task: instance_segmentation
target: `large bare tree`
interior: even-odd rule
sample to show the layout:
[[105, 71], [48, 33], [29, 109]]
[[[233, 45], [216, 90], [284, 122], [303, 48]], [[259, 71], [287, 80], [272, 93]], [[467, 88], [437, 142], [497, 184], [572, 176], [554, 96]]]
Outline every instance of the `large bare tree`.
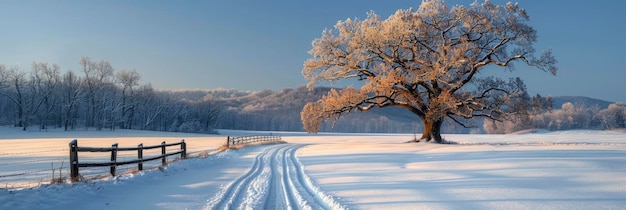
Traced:
[[537, 38], [536, 31], [528, 24], [529, 18], [525, 11], [516, 4], [496, 5], [487, 0], [483, 3], [473, 3], [469, 7], [461, 6], [448, 7], [442, 0], [424, 0], [417, 10], [409, 9], [398, 11], [384, 21], [372, 11], [365, 20], [349, 19], [337, 23], [334, 30], [324, 30], [321, 37], [314, 40], [309, 53], [313, 56], [304, 63], [303, 75], [309, 82], [307, 87], [312, 88], [319, 81], [331, 81], [354, 78], [365, 81], [360, 88], [349, 87], [339, 90], [333, 89], [319, 101], [307, 104], [300, 114], [305, 130], [314, 133], [319, 131], [321, 122], [335, 121], [342, 115], [356, 110], [365, 111], [375, 107], [399, 106], [419, 116], [424, 123], [423, 140], [441, 142], [440, 128], [446, 116], [456, 122], [478, 116], [498, 119], [505, 115], [507, 102], [518, 94], [514, 85], [486, 79], [478, 80], [480, 74], [489, 66], [498, 66], [513, 69], [514, 62], [520, 62], [556, 75], [556, 61], [549, 50], [543, 51], [538, 57], [533, 46]]

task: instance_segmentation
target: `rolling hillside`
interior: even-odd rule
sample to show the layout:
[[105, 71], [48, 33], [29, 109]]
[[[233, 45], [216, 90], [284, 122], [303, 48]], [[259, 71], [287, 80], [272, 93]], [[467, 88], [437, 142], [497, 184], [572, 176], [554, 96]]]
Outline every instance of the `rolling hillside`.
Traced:
[[585, 107], [597, 106], [601, 109], [606, 109], [609, 105], [613, 103], [608, 101], [582, 96], [555, 96], [557, 97], [552, 97], [553, 101], [553, 107], [556, 109], [560, 109], [563, 104], [569, 102], [574, 103], [572, 104], [577, 105], [581, 104]]

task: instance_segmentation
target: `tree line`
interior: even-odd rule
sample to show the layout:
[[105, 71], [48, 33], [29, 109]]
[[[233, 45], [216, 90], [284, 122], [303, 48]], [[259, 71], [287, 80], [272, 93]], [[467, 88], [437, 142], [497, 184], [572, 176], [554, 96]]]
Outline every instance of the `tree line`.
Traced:
[[621, 129], [626, 128], [626, 105], [621, 102], [613, 103], [602, 109], [599, 105], [567, 102], [562, 104], [560, 109], [553, 109], [550, 97], [545, 98], [538, 95], [530, 100], [523, 107], [517, 114], [506, 120], [498, 121], [488, 119], [484, 121], [483, 128], [488, 133], [496, 134], [511, 133], [524, 130], [533, 129], [557, 130], [588, 129], [602, 130]]
[[[33, 62], [29, 68], [17, 66], [10, 67], [0, 64], [0, 125], [18, 127], [24, 129], [45, 131], [51, 128], [69, 131], [74, 130], [105, 130], [128, 129], [179, 132], [216, 133], [216, 129], [260, 130], [277, 131], [304, 131], [299, 114], [306, 103], [318, 100], [331, 88], [319, 87], [311, 91], [307, 87], [289, 88], [281, 90], [242, 91], [230, 89], [196, 90], [157, 90], [148, 82], [143, 82], [140, 74], [135, 70], [115, 69], [110, 62], [103, 60], [96, 61], [83, 56], [79, 61], [80, 67], [79, 71], [63, 70], [58, 64], [43, 62]], [[405, 113], [392, 111], [390, 112], [379, 111], [360, 115], [350, 115], [336, 123], [324, 125], [321, 131], [344, 132], [371, 132], [390, 133], [413, 132], [416, 126], [415, 119], [406, 119]]]
[[65, 130], [90, 129], [100, 130], [107, 129], [135, 129], [161, 131], [213, 132], [213, 128], [219, 109], [208, 101], [193, 101], [181, 100], [177, 95], [170, 92], [155, 90], [150, 83], [141, 83], [141, 75], [135, 70], [117, 70], [106, 60], [94, 61], [87, 57], [82, 57], [79, 62], [80, 66], [79, 74], [69, 70], [62, 73], [60, 65], [43, 62], [33, 62], [29, 71], [18, 66], [10, 67], [0, 64], [0, 124], [20, 127], [25, 130], [35, 126], [40, 130], [45, 130], [50, 127], [61, 128]]

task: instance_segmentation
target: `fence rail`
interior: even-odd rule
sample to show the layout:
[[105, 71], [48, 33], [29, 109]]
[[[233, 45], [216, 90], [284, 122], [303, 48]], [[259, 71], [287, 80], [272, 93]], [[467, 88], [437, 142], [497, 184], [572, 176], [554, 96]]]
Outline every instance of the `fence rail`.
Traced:
[[[131, 164], [138, 164], [138, 170], [143, 170], [143, 163], [146, 162], [161, 159], [162, 161], [162, 165], [167, 165], [167, 156], [180, 155], [180, 159], [185, 159], [187, 155], [186, 144], [183, 139], [181, 142], [168, 144], [164, 141], [160, 145], [148, 146], [144, 146], [140, 144], [136, 147], [118, 147], [118, 143], [114, 144], [110, 147], [103, 148], [95, 147], [78, 147], [78, 140], [74, 140], [69, 143], [70, 153], [70, 163], [71, 179], [76, 182], [79, 178], [79, 167], [110, 167], [110, 174], [115, 177], [116, 168], [117, 166]], [[111, 159], [107, 162], [91, 162], [83, 163], [79, 162], [78, 152], [111, 152]], [[117, 161], [117, 151], [137, 151], [137, 159], [126, 161]], [[158, 149], [156, 148], [161, 148], [161, 155], [145, 158], [143, 156], [143, 150]], [[180, 149], [173, 152], [167, 153], [166, 148], [168, 147], [180, 145]]]
[[227, 139], [227, 146], [229, 147], [234, 145], [245, 144], [260, 142], [274, 142], [281, 141], [281, 137], [279, 136], [246, 136], [232, 137], [228, 136]]
[[[176, 156], [185, 159], [192, 155], [186, 147], [190, 146], [183, 140], [179, 142], [168, 144], [164, 142], [160, 144], [147, 146], [140, 144], [136, 147], [119, 147], [117, 143], [107, 147], [97, 147], [79, 146], [77, 139], [69, 142], [69, 147], [53, 149], [46, 147], [30, 149], [26, 151], [18, 150], [0, 152], [0, 183], [6, 187], [10, 186], [31, 187], [40, 184], [52, 175], [52, 179], [61, 178], [61, 172], [70, 176], [72, 181], [76, 181], [93, 176], [98, 177], [110, 174], [114, 176], [121, 171], [134, 170], [142, 170], [146, 167], [151, 167], [167, 164], [167, 159]], [[268, 142], [282, 141], [281, 136], [268, 135], [270, 136], [245, 136], [227, 137], [228, 146]], [[70, 161], [68, 166], [67, 159], [68, 152]], [[39, 156], [45, 153], [51, 156]], [[195, 151], [192, 145], [191, 151]], [[158, 159], [163, 160], [158, 163]]]

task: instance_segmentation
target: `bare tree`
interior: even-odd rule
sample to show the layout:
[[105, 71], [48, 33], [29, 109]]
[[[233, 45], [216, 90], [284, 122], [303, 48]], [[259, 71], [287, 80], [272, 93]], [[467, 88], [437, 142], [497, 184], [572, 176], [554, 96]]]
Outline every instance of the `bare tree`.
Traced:
[[320, 124], [326, 121], [335, 121], [342, 115], [356, 110], [365, 111], [378, 107], [398, 106], [406, 109], [418, 116], [425, 123], [421, 139], [429, 141], [442, 142], [440, 132], [445, 116], [463, 125], [459, 119], [467, 119], [478, 116], [499, 119], [506, 113], [501, 105], [517, 93], [502, 88], [485, 85], [477, 85], [474, 81], [487, 66], [498, 66], [513, 69], [513, 63], [518, 61], [556, 75], [556, 61], [549, 50], [536, 57], [533, 45], [537, 38], [536, 31], [527, 23], [529, 19], [525, 11], [516, 4], [494, 5], [488, 0], [481, 4], [473, 3], [470, 7], [458, 6], [450, 8], [441, 0], [422, 1], [418, 9], [399, 10], [384, 21], [372, 11], [365, 20], [351, 20], [339, 21], [335, 26], [336, 31], [324, 30], [321, 37], [314, 40], [310, 52], [313, 57], [304, 63], [303, 75], [309, 82], [307, 87], [312, 88], [319, 81], [331, 81], [353, 78], [365, 81], [360, 89], [349, 87], [339, 91], [334, 89], [317, 102], [309, 103], [302, 109], [301, 116], [305, 130], [315, 133], [320, 130]]
[[25, 130], [30, 126], [32, 120], [43, 102], [40, 96], [38, 86], [39, 82], [38, 77], [34, 74], [28, 74], [22, 71], [17, 66], [12, 68], [5, 73], [8, 81], [8, 85], [13, 88], [0, 92], [0, 93], [8, 98], [16, 107], [15, 113], [16, 114], [14, 126], [21, 127]]
[[93, 75], [95, 70], [95, 63], [91, 61], [89, 57], [81, 57], [80, 61], [81, 69], [85, 76], [85, 80], [84, 78], [88, 98], [86, 99], [89, 103], [89, 107], [85, 109], [85, 114], [84, 112], [85, 120], [85, 129], [88, 129], [89, 127], [94, 125], [94, 121], [93, 116], [95, 112], [96, 108], [96, 99], [95, 95], [97, 86], [95, 79]]
[[0, 90], [2, 90], [9, 87], [10, 86], [8, 82], [9, 80], [9, 73], [6, 68], [3, 64], [0, 64]]
[[121, 70], [115, 73], [116, 79], [122, 88], [121, 111], [121, 116], [123, 124], [122, 127], [125, 129], [132, 129], [132, 119], [134, 118], [135, 110], [137, 105], [135, 101], [135, 94], [134, 89], [139, 85], [139, 81], [141, 77], [135, 69], [129, 71], [127, 70]]
[[63, 126], [66, 131], [75, 128], [78, 115], [78, 109], [76, 108], [80, 102], [81, 99], [85, 97], [86, 93], [81, 87], [82, 85], [82, 79], [70, 70], [63, 75], [60, 87], [60, 91], [62, 100], [62, 114], [61, 112]]
[[220, 107], [215, 103], [207, 100], [203, 100], [195, 103], [195, 107], [194, 107], [197, 112], [197, 118], [200, 123], [201, 127], [200, 131], [207, 133], [214, 133], [214, 129], [218, 118], [221, 111]]
[[8, 86], [12, 87], [11, 89], [1, 93], [6, 96], [9, 100], [15, 104], [16, 108], [16, 121], [13, 126], [20, 127], [24, 127], [24, 131], [28, 126], [28, 122], [26, 122], [28, 114], [27, 113], [27, 99], [25, 87], [27, 82], [26, 77], [24, 72], [20, 71], [18, 67], [13, 67], [6, 72], [6, 75]]
[[13, 112], [13, 108], [12, 104], [14, 104], [12, 100], [8, 97], [8, 95], [10, 91], [11, 84], [10, 75], [10, 71], [2, 64], [0, 64], [0, 96], [4, 96], [0, 98], [0, 112], [2, 115], [1, 117], [0, 115], [0, 119], [6, 123], [10, 122], [11, 120], [15, 121], [11, 113]]
[[40, 125], [40, 129], [46, 129], [50, 118], [54, 111], [58, 103], [58, 100], [54, 92], [58, 92], [57, 88], [60, 83], [60, 67], [56, 64], [49, 65], [48, 63], [42, 62], [32, 62], [32, 79], [35, 87], [37, 91], [40, 96], [39, 99], [41, 104], [43, 104], [43, 111], [41, 111], [39, 115]]
[[165, 131], [166, 129], [156, 124], [158, 123], [158, 118], [163, 116], [167, 106], [171, 103], [166, 96], [160, 95], [155, 92], [153, 88], [150, 84], [146, 84], [139, 87], [137, 94], [138, 99], [137, 108], [137, 115], [139, 119], [137, 120], [140, 124], [140, 129], [147, 130], [152, 130]]
[[111, 79], [114, 73], [114, 69], [108, 61], [93, 62], [87, 57], [82, 57], [80, 61], [81, 69], [85, 76], [84, 78], [87, 89], [89, 104], [89, 109], [87, 109], [88, 113], [84, 116], [88, 117], [85, 122], [86, 129], [91, 126], [95, 126], [97, 130], [101, 130], [104, 126], [106, 119], [104, 115], [106, 111], [104, 108], [107, 101], [105, 90], [111, 83]]

